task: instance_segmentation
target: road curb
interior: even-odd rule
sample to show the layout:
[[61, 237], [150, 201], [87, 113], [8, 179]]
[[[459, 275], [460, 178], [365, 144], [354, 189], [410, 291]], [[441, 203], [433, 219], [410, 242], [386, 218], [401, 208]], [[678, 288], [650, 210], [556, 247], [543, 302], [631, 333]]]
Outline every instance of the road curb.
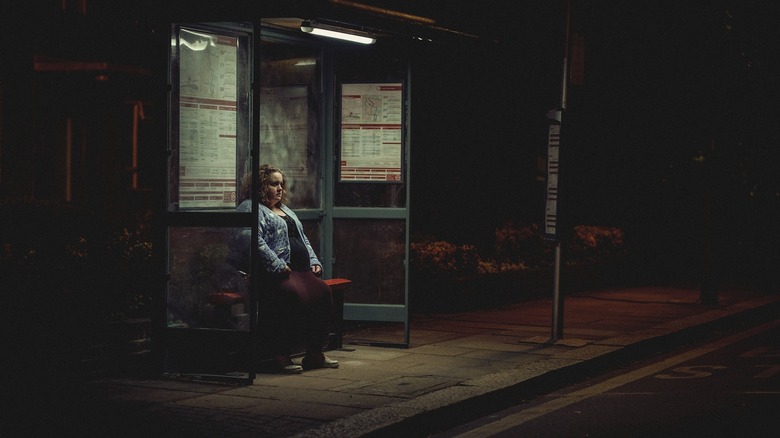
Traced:
[[592, 375], [598, 375], [632, 361], [667, 352], [676, 347], [713, 336], [719, 331], [747, 323], [756, 325], [776, 317], [780, 308], [780, 297], [770, 296], [750, 300], [725, 308], [714, 308], [709, 311], [615, 338], [598, 341], [580, 348], [557, 354], [517, 368], [490, 374], [408, 400], [376, 408], [311, 429], [294, 436], [330, 438], [408, 436], [426, 436], [446, 425], [460, 424], [535, 397], [575, 383]]

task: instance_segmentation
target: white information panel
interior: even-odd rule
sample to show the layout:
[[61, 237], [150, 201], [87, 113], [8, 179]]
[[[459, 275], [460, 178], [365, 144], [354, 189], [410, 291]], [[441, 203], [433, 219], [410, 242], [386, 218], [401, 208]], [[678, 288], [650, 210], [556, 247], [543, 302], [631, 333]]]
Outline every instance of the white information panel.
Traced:
[[236, 208], [237, 98], [238, 38], [181, 29], [179, 41], [180, 51], [179, 154], [179, 207], [184, 208]]
[[402, 133], [403, 119], [403, 83], [343, 83], [341, 95], [341, 135], [340, 182], [402, 182], [403, 137]]
[[546, 194], [545, 207], [545, 218], [544, 233], [548, 239], [558, 239], [558, 217], [559, 185], [559, 163], [561, 126], [559, 122], [550, 122], [548, 129], [547, 168]]

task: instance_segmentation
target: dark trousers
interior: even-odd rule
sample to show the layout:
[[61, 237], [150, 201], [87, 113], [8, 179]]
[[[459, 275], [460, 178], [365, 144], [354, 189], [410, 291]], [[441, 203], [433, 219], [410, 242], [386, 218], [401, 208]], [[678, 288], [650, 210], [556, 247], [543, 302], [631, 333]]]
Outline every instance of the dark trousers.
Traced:
[[332, 308], [332, 293], [329, 286], [312, 272], [308, 271], [293, 271], [287, 278], [273, 278], [265, 282], [263, 296], [260, 302], [260, 320], [258, 326], [261, 331], [259, 338], [272, 356], [290, 356], [293, 347], [303, 341], [307, 354], [320, 353], [327, 340]]

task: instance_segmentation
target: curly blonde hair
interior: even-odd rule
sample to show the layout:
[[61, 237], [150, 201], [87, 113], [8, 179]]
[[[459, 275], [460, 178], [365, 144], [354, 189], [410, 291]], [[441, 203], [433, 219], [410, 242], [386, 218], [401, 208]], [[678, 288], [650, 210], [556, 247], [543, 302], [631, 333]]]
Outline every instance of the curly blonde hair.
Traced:
[[[263, 164], [259, 169], [259, 192], [260, 202], [264, 203], [268, 201], [267, 196], [267, 191], [262, 189], [269, 185], [270, 174], [277, 172], [282, 175], [282, 188], [283, 192], [282, 197], [282, 202], [286, 204], [287, 198], [287, 187], [286, 178], [283, 171], [280, 168], [266, 164]], [[252, 175], [248, 173], [242, 177], [240, 185], [240, 191], [241, 199], [252, 199]]]
[[267, 196], [268, 192], [265, 188], [270, 185], [270, 178], [271, 174], [279, 172], [282, 176], [282, 181], [281, 185], [282, 189], [282, 196], [281, 203], [287, 203], [287, 182], [284, 173], [280, 168], [266, 164], [260, 166], [259, 173], [259, 186], [260, 188], [259, 192], [260, 202], [264, 204], [269, 200]]

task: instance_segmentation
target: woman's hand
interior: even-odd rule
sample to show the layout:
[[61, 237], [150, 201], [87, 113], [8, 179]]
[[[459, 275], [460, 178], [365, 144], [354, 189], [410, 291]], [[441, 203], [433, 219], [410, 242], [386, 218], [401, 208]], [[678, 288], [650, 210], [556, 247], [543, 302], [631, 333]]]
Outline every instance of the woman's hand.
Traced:
[[282, 270], [282, 274], [284, 277], [288, 277], [292, 271], [289, 265], [286, 265], [284, 268], [283, 272]]
[[319, 277], [320, 276], [322, 275], [322, 266], [320, 265], [312, 265], [311, 269], [314, 274]]

